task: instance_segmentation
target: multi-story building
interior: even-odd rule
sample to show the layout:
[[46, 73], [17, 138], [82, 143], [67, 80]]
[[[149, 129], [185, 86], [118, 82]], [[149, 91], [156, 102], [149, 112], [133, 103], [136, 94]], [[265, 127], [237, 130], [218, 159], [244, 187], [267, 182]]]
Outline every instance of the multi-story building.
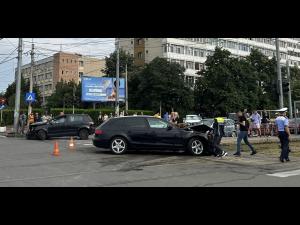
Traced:
[[[218, 46], [228, 50], [236, 57], [244, 57], [250, 54], [251, 49], [257, 49], [270, 58], [274, 56], [276, 50], [274, 38], [120, 38], [116, 40], [116, 44], [119, 43], [119, 47], [134, 57], [135, 65], [143, 65], [152, 61], [156, 57], [166, 58], [169, 62], [176, 62], [185, 67], [185, 78], [186, 82], [193, 86], [198, 76], [197, 72], [203, 69], [207, 56], [213, 54], [216, 46]], [[281, 59], [281, 63], [285, 65], [287, 58], [291, 65], [296, 65], [300, 66], [300, 38], [280, 38], [279, 41]]]
[[[67, 81], [67, 82], [72, 80], [79, 84], [82, 75], [91, 76], [102, 76], [104, 75], [102, 71], [105, 67], [105, 60], [103, 59], [92, 58], [72, 53], [59, 52], [50, 57], [40, 60], [35, 62], [33, 72], [33, 85], [39, 88], [42, 95], [46, 97], [51, 95], [54, 91], [57, 83], [62, 80]], [[22, 66], [22, 75], [27, 81], [30, 77], [31, 71], [31, 64], [27, 64]]]

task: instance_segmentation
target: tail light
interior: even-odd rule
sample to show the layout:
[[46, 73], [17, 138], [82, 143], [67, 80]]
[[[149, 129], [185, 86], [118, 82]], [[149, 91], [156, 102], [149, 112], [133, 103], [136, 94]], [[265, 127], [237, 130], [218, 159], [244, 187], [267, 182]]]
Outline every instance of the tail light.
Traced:
[[103, 130], [95, 130], [95, 135], [99, 135], [103, 134]]

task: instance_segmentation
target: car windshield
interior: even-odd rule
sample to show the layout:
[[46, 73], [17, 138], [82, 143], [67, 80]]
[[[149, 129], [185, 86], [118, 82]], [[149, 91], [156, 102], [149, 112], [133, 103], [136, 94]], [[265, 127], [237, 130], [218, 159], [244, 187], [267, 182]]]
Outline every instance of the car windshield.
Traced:
[[202, 119], [202, 124], [209, 126], [209, 127], [213, 124], [213, 120], [211, 119], [204, 119], [203, 121]]
[[199, 116], [195, 115], [188, 115], [187, 117], [186, 115], [186, 120], [201, 120]]

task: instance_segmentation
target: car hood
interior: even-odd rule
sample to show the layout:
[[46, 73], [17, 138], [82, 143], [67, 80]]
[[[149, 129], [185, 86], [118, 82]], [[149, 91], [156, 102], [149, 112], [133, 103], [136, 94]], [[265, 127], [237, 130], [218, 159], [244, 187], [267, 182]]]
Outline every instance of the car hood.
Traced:
[[183, 129], [188, 130], [192, 130], [198, 132], [205, 133], [210, 130], [212, 129], [212, 128], [206, 125], [202, 124], [200, 125], [189, 126]]

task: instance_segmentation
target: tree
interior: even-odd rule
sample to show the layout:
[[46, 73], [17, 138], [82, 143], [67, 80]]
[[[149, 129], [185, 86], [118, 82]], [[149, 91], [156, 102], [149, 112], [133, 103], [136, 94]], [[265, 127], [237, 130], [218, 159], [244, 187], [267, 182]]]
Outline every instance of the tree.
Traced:
[[[58, 82], [56, 86], [55, 91], [51, 96], [47, 98], [47, 106], [49, 107], [66, 108], [70, 108], [73, 106], [73, 102], [74, 100], [74, 105], [77, 109], [78, 108], [82, 107], [81, 96], [81, 83], [77, 84], [73, 81], [66, 82], [62, 80], [63, 81]], [[73, 91], [75, 91], [75, 97], [73, 97]]]
[[[121, 50], [120, 51], [119, 57], [120, 61], [120, 75], [125, 73], [125, 68], [127, 63], [127, 69], [128, 73], [129, 73], [135, 70], [136, 68], [134, 65], [134, 61], [133, 57], [126, 53], [125, 51]], [[110, 54], [110, 56], [105, 58], [105, 60], [106, 68], [101, 71], [106, 74], [107, 77], [115, 77], [116, 75], [116, 69], [117, 55], [117, 51], [114, 52]]]
[[[7, 100], [7, 105], [12, 108], [15, 106], [15, 100], [16, 84], [14, 81], [13, 83], [9, 85], [5, 92], [4, 96]], [[25, 101], [25, 95], [28, 91], [29, 93], [29, 85], [30, 87], [29, 80], [27, 83], [26, 81], [22, 76], [21, 78], [21, 91], [20, 108], [25, 108], [28, 106], [26, 102]], [[41, 95], [39, 90], [35, 87], [33, 87], [33, 92], [36, 93], [36, 100], [33, 104], [33, 107], [40, 107], [41, 103], [40, 95], [41, 97]]]
[[184, 83], [184, 73], [185, 69], [176, 63], [170, 63], [165, 59], [156, 57], [153, 61], [146, 65], [144, 69], [134, 74], [129, 83], [129, 95], [130, 105], [140, 109], [149, 109], [155, 111], [159, 111], [160, 106], [160, 102], [164, 111], [170, 111], [173, 109], [181, 114], [187, 113], [191, 110], [193, 110], [193, 91]]
[[260, 105], [258, 95], [262, 93], [259, 88], [257, 77], [260, 75], [255, 70], [248, 60], [236, 58], [232, 57], [230, 52], [217, 47], [215, 51], [214, 55], [208, 57], [205, 63], [205, 69], [198, 73], [202, 76], [197, 81], [194, 94], [195, 98], [196, 109], [203, 114], [203, 113], [207, 116], [224, 116], [231, 112], [235, 112], [244, 108], [255, 109]]
[[253, 74], [256, 78], [259, 88], [258, 99], [258, 103], [257, 108], [261, 109], [266, 108], [272, 109], [277, 107], [278, 98], [277, 87], [277, 83], [276, 60], [274, 57], [270, 59], [266, 56], [257, 50], [252, 49], [251, 54], [246, 57], [246, 61], [252, 66]]

